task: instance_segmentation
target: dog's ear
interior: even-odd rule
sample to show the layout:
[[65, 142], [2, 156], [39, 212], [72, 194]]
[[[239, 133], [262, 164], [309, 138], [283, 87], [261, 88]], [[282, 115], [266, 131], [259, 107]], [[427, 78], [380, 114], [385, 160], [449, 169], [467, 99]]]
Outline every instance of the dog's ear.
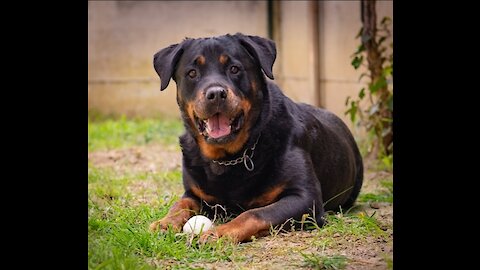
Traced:
[[238, 33], [233, 36], [236, 37], [240, 43], [252, 56], [258, 60], [264, 72], [267, 77], [273, 80], [274, 79], [272, 70], [274, 62], [276, 58], [276, 48], [275, 43], [271, 40], [256, 36], [245, 35]]
[[163, 91], [168, 85], [175, 71], [176, 66], [180, 58], [183, 53], [185, 44], [185, 41], [179, 44], [174, 44], [161, 50], [154, 55], [153, 62], [155, 70], [159, 76], [161, 81], [161, 91]]

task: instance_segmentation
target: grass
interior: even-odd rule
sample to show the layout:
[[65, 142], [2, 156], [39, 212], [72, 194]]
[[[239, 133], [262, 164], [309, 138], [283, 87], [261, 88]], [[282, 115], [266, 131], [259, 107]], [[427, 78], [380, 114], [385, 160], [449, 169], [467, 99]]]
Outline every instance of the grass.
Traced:
[[345, 214], [339, 213], [326, 215], [326, 224], [322, 228], [318, 230], [319, 234], [323, 239], [327, 239], [327, 237], [333, 237], [337, 234], [344, 236], [353, 236], [357, 237], [374, 236], [382, 236], [385, 232], [381, 228], [379, 223], [375, 216], [375, 212], [369, 215], [365, 212], [357, 212], [359, 213]]
[[304, 266], [319, 270], [344, 269], [346, 265], [347, 261], [347, 259], [344, 255], [325, 256], [313, 254], [302, 254], [304, 253], [300, 254], [303, 256], [305, 264]]
[[[206, 245], [199, 245], [196, 238], [170, 231], [165, 233], [152, 233], [148, 231], [148, 224], [164, 216], [174, 201], [182, 194], [181, 171], [178, 167], [159, 172], [132, 170], [117, 170], [89, 162], [88, 167], [88, 269], [95, 269], [272, 269], [292, 267], [314, 269], [342, 269], [347, 265], [354, 262], [353, 255], [345, 254], [338, 249], [340, 239], [353, 239], [359, 243], [367, 243], [365, 239], [378, 238], [391, 241], [389, 234], [382, 230], [382, 224], [375, 214], [353, 209], [344, 213], [335, 213], [326, 216], [327, 223], [321, 228], [315, 228], [316, 224], [312, 223], [314, 230], [309, 232], [293, 232], [285, 233], [272, 229], [272, 235], [246, 244], [237, 245], [223, 239]], [[140, 146], [157, 144], [178, 147], [178, 135], [183, 132], [183, 126], [179, 120], [110, 118], [90, 117], [88, 153]], [[371, 201], [389, 201], [393, 195], [391, 181], [381, 181], [382, 190], [369, 194], [360, 194], [359, 203]], [[389, 256], [385, 256], [384, 262], [390, 266], [394, 263]], [[308, 238], [299, 238], [307, 233]], [[384, 192], [390, 192], [386, 198]], [[345, 241], [346, 246], [351, 245]]]
[[163, 269], [185, 267], [199, 260], [208, 262], [213, 261], [229, 260], [233, 253], [234, 245], [225, 241], [221, 241], [214, 244], [196, 245], [196, 239], [191, 240], [184, 234], [177, 234], [173, 232], [161, 233], [152, 233], [148, 231], [148, 226], [151, 222], [164, 216], [177, 196], [166, 196], [157, 199], [160, 203], [157, 208], [154, 203], [131, 204], [135, 201], [135, 194], [131, 194], [128, 187], [134, 182], [140, 179], [149, 179], [155, 182], [166, 182], [173, 181], [180, 185], [180, 174], [176, 171], [165, 174], [160, 174], [149, 176], [143, 174], [120, 176], [109, 170], [100, 169], [90, 166], [89, 171], [88, 228], [89, 242], [89, 269], [155, 269], [154, 265]]
[[359, 194], [359, 197], [357, 201], [362, 202], [382, 202], [393, 203], [393, 181], [389, 180], [382, 180], [384, 181], [380, 181], [380, 185], [384, 188], [375, 193], [363, 193]]
[[156, 209], [144, 205], [135, 207], [124, 208], [121, 202], [113, 202], [108, 205], [110, 210], [106, 213], [99, 211], [89, 216], [88, 228], [89, 238], [89, 269], [153, 269], [155, 265], [166, 269], [172, 261], [178, 266], [186, 266], [198, 260], [213, 261], [229, 259], [233, 252], [233, 245], [226, 242], [209, 245], [188, 245], [188, 238], [185, 234], [178, 235], [171, 231], [164, 233], [149, 233], [147, 224], [166, 211], [166, 207]]
[[139, 145], [145, 145], [151, 143], [161, 143], [167, 145], [178, 145], [178, 137], [184, 130], [183, 124], [179, 120], [169, 119], [128, 119], [124, 116], [119, 119], [108, 119], [89, 117], [88, 126], [88, 152], [99, 150], [124, 148]]

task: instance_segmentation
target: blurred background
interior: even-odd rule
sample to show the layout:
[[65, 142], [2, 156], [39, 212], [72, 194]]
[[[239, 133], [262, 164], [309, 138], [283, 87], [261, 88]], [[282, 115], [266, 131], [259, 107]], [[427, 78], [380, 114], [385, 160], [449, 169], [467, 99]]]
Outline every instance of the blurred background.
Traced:
[[[345, 101], [348, 95], [356, 96], [363, 85], [359, 80], [360, 71], [354, 69], [351, 64], [352, 56], [360, 42], [356, 36], [361, 26], [361, 1], [88, 1], [88, 111], [109, 115], [125, 115], [129, 117], [180, 117], [175, 98], [176, 86], [172, 81], [164, 92], [160, 92], [160, 80], [154, 70], [152, 62], [155, 53], [168, 45], [181, 42], [185, 37], [197, 38], [238, 32], [270, 38], [276, 42], [277, 50], [277, 58], [273, 70], [276, 82], [287, 96], [296, 101], [304, 102], [328, 109], [343, 119], [352, 128], [351, 122], [346, 114]], [[377, 1], [376, 5], [377, 21], [386, 16], [393, 18], [393, 1]]]

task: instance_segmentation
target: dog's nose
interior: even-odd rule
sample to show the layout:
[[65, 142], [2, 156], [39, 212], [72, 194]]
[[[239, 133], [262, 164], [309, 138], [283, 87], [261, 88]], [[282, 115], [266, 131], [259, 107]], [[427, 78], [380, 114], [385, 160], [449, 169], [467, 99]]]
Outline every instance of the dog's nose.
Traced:
[[227, 98], [227, 94], [226, 90], [222, 87], [212, 87], [208, 88], [205, 94], [206, 97], [208, 101], [212, 102], [216, 102], [223, 101]]

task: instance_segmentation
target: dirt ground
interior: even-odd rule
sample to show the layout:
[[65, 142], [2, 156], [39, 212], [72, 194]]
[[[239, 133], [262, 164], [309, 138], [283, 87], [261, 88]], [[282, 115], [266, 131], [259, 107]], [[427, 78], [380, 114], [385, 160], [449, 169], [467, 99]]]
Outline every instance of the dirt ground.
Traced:
[[[304, 259], [301, 254], [319, 254], [324, 256], [343, 255], [348, 258], [346, 269], [388, 269], [387, 262], [393, 260], [393, 205], [389, 203], [357, 203], [361, 209], [370, 215], [374, 213], [382, 228], [387, 233], [387, 237], [376, 237], [372, 236], [362, 237], [344, 236], [339, 233], [334, 235], [335, 241], [332, 245], [319, 249], [317, 245], [313, 245], [313, 241], [320, 241], [312, 236], [315, 232], [303, 231], [291, 232], [262, 238], [250, 243], [241, 244], [237, 252], [245, 260], [239, 261], [221, 262], [210, 264], [204, 264], [193, 265], [193, 267], [203, 267], [211, 269], [297, 269], [304, 265]], [[150, 145], [119, 150], [89, 152], [88, 159], [96, 168], [110, 168], [119, 173], [161, 172], [181, 169], [181, 150], [177, 147], [166, 147], [162, 145]], [[176, 182], [167, 188], [151, 179], [135, 181], [129, 188], [130, 192], [137, 195], [138, 203], [148, 203], [157, 204], [158, 196], [167, 193], [176, 193], [179, 197], [182, 193], [182, 185]], [[379, 179], [392, 179], [392, 174], [385, 172], [374, 172], [367, 170], [361, 193], [376, 193], [383, 188], [379, 183]]]

